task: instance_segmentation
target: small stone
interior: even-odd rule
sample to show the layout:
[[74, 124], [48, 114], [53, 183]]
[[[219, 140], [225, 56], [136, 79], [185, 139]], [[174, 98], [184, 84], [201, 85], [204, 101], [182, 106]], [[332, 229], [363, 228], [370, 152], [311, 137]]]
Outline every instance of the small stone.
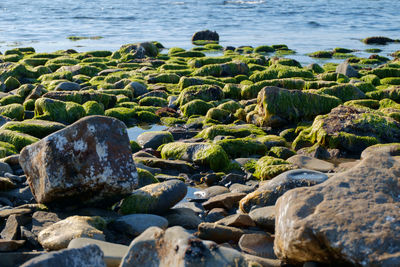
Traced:
[[137, 141], [139, 145], [140, 145], [144, 148], [150, 148], [157, 149], [160, 145], [175, 141], [174, 140], [172, 134], [167, 131], [155, 131], [153, 132], [145, 132], [141, 134], [137, 137]]
[[276, 259], [273, 248], [274, 243], [274, 239], [270, 234], [266, 233], [257, 233], [255, 234], [246, 234], [242, 235], [238, 243], [241, 250], [252, 255], [253, 255], [266, 258], [275, 259]]
[[255, 187], [253, 186], [246, 185], [235, 183], [229, 187], [229, 190], [233, 193], [243, 193], [247, 194], [253, 192], [255, 189]]
[[79, 91], [81, 87], [80, 84], [73, 82], [61, 82], [56, 86], [54, 90], [57, 91]]
[[218, 221], [215, 223], [223, 225], [228, 226], [243, 228], [253, 227], [256, 226], [256, 225], [249, 215], [245, 214], [233, 214]]
[[214, 209], [210, 210], [205, 218], [205, 221], [208, 222], [215, 222], [222, 219], [226, 216], [227, 216], [227, 211], [225, 209], [221, 208], [212, 208]]
[[111, 224], [112, 228], [120, 232], [126, 233], [132, 236], [137, 236], [144, 232], [147, 229], [154, 226], [164, 229], [168, 228], [168, 221], [163, 217], [151, 214], [132, 214], [126, 215], [121, 217], [117, 219]]
[[207, 201], [203, 203], [203, 207], [207, 210], [210, 210], [214, 208], [224, 208], [228, 210], [236, 206], [241, 199], [247, 195], [244, 193], [224, 193], [226, 194], [218, 195], [216, 196], [211, 198]]
[[347, 62], [341, 62], [336, 68], [336, 73], [342, 74], [345, 75], [350, 78], [358, 78], [360, 75], [357, 70], [356, 70]]
[[104, 233], [97, 228], [104, 228], [106, 224], [104, 220], [99, 217], [76, 216], [72, 216], [65, 219], [49, 226], [43, 230], [38, 234], [38, 241], [45, 249], [50, 250], [57, 250], [61, 249], [66, 248], [71, 240], [75, 238], [82, 237], [88, 237], [104, 241], [105, 239]]
[[238, 183], [240, 184], [244, 184], [246, 181], [246, 177], [243, 175], [231, 173], [223, 177], [222, 178], [219, 182], [219, 184], [224, 186], [228, 186], [232, 184]]
[[187, 208], [173, 208], [166, 214], [164, 216], [168, 221], [168, 225], [171, 226], [180, 226], [186, 229], [197, 229], [198, 225], [203, 222], [202, 221], [198, 215], [192, 210]]
[[302, 155], [296, 155], [287, 159], [288, 162], [299, 167], [300, 168], [313, 170], [323, 172], [328, 172], [333, 170], [335, 165], [329, 162], [314, 158]]
[[97, 245], [92, 244], [84, 247], [79, 248], [65, 249], [59, 251], [48, 253], [43, 254], [28, 261], [24, 263], [21, 267], [47, 267], [51, 266], [66, 267], [106, 267], [103, 258], [103, 253]]
[[25, 240], [8, 240], [0, 239], [0, 252], [7, 252], [14, 251], [21, 247], [25, 244]]
[[227, 226], [222, 225], [215, 223], [201, 223], [198, 227], [198, 231], [196, 234], [199, 238], [207, 240], [211, 240], [218, 243], [230, 242], [231, 241], [237, 243], [242, 235], [246, 233], [244, 230], [238, 228]]
[[254, 221], [257, 226], [264, 229], [269, 231], [273, 231], [275, 228], [275, 206], [265, 206], [267, 207], [257, 208], [252, 210], [249, 214], [250, 218]]

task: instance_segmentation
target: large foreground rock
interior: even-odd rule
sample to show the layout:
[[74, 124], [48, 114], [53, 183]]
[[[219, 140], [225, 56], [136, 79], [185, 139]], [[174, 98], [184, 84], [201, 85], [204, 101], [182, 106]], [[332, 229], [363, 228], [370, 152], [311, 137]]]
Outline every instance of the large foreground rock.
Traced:
[[[129, 247], [129, 251], [122, 261], [120, 267], [137, 266], [174, 266], [178, 267], [183, 266], [250, 266], [250, 262], [255, 262], [254, 257], [250, 260], [243, 254], [236, 250], [219, 246], [213, 242], [207, 241], [203, 241], [186, 232], [183, 228], [178, 226], [166, 229], [165, 231], [156, 227], [149, 228], [140, 236], [133, 240]], [[276, 266], [276, 261], [270, 260], [269, 265], [267, 258], [261, 263], [265, 266]]]
[[106, 266], [103, 259], [103, 253], [97, 245], [90, 245], [80, 248], [65, 249], [60, 251], [43, 254], [30, 260], [22, 265], [24, 267], [46, 267], [50, 266], [65, 267], [104, 267]]
[[120, 120], [103, 116], [90, 116], [82, 119], [64, 129], [50, 135], [36, 143], [23, 149], [19, 159], [28, 181], [33, 194], [38, 203], [63, 202], [95, 202], [106, 199], [114, 199], [130, 193], [136, 186], [138, 182], [138, 175], [132, 157], [126, 127]]
[[344, 262], [362, 266], [398, 266], [400, 258], [400, 162], [388, 153], [378, 153], [364, 159], [357, 165], [346, 172], [336, 174], [325, 182], [316, 186], [291, 190], [278, 199], [276, 206], [276, 218], [275, 253], [279, 258], [292, 263], [299, 263], [308, 261], [327, 262]]

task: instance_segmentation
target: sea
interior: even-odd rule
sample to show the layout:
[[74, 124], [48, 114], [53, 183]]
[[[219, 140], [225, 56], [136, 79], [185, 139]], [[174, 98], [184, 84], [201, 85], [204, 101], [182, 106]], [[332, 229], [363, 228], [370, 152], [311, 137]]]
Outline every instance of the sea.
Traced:
[[[191, 37], [195, 31], [207, 29], [217, 31], [220, 36], [220, 44], [225, 46], [286, 44], [298, 53], [293, 56], [303, 62], [308, 60], [307, 53], [319, 50], [328, 50], [338, 47], [342, 47], [359, 50], [361, 57], [364, 50], [371, 47], [362, 43], [361, 39], [370, 36], [385, 36], [400, 40], [400, 1], [386, 0], [174, 0], [41, 0], [0, 0], [0, 51], [3, 52], [14, 47], [34, 47], [37, 52], [48, 52], [71, 48], [80, 52], [94, 50], [116, 50], [123, 44], [145, 41], [159, 41], [167, 48], [176, 46], [188, 49], [192, 48]], [[384, 56], [400, 49], [400, 43], [380, 47]], [[71, 36], [85, 37], [88, 39], [72, 40], [67, 38]]]

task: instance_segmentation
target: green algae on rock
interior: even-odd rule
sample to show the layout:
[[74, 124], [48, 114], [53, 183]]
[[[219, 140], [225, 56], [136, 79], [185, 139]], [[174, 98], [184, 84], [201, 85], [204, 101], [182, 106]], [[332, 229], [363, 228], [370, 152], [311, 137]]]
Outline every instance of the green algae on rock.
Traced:
[[257, 161], [255, 165], [255, 171], [253, 175], [257, 178], [261, 180], [266, 180], [271, 179], [276, 176], [286, 171], [290, 170], [294, 168], [290, 163], [282, 159], [269, 156], [264, 156]]

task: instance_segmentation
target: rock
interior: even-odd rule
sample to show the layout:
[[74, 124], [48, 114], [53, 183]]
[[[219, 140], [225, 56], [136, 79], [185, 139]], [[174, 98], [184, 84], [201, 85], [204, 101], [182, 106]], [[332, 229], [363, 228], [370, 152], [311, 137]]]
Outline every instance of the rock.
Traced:
[[201, 204], [196, 202], [181, 202], [174, 206], [176, 207], [173, 208], [186, 208], [191, 210], [197, 214], [198, 215], [204, 215], [205, 211]]
[[242, 235], [246, 233], [244, 230], [238, 228], [227, 226], [222, 225], [215, 223], [210, 223], [204, 222], [206, 223], [201, 223], [198, 227], [198, 231], [196, 234], [199, 238], [207, 240], [211, 240], [218, 243], [231, 242], [237, 243]]
[[57, 250], [61, 249], [66, 248], [71, 240], [75, 238], [82, 237], [88, 237], [104, 241], [105, 237], [102, 231], [98, 230], [105, 228], [106, 222], [100, 217], [72, 216], [56, 223], [52, 224], [39, 232], [38, 237], [39, 242], [45, 249], [50, 250]]
[[151, 227], [158, 227], [165, 230], [168, 226], [168, 221], [163, 217], [151, 214], [131, 214], [120, 217], [114, 221], [111, 225], [114, 230], [124, 233], [126, 233], [132, 236], [137, 236], [144, 232], [147, 229]]
[[317, 116], [314, 121], [312, 126], [303, 130], [293, 142], [292, 147], [297, 150], [302, 147], [310, 146], [315, 143], [325, 147], [342, 149], [354, 153], [359, 153], [367, 147], [379, 143], [390, 143], [400, 140], [400, 123], [389, 117], [385, 116], [381, 113], [366, 108], [347, 106], [341, 105], [331, 110], [330, 114]]
[[178, 180], [170, 180], [162, 183], [152, 184], [133, 191], [131, 195], [121, 201], [120, 206], [119, 212], [123, 214], [140, 213], [150, 213], [161, 214], [165, 213], [168, 209], [172, 207], [185, 197], [187, 193], [187, 187], [182, 181]]
[[246, 234], [242, 235], [238, 243], [239, 246], [241, 250], [252, 255], [253, 255], [266, 258], [275, 259], [276, 259], [273, 248], [274, 243], [274, 239], [270, 234], [266, 233], [259, 233], [255, 234]]
[[228, 210], [238, 205], [239, 201], [247, 195], [244, 193], [226, 193], [224, 194], [218, 195], [209, 199], [209, 200], [203, 203], [203, 207], [207, 210], [210, 210], [214, 208], [224, 208]]
[[[103, 201], [115, 200], [130, 193], [138, 184], [138, 175], [132, 159], [128, 135], [125, 125], [116, 119], [102, 116], [90, 116], [82, 119], [64, 129], [50, 135], [33, 145], [24, 148], [19, 159], [37, 203], [47, 203], [62, 202], [70, 204], [72, 200], [80, 204], [95, 203], [99, 204]], [[69, 160], [65, 161], [66, 156]]]
[[216, 186], [211, 186], [206, 188], [201, 191], [200, 192], [201, 196], [205, 198], [212, 198], [212, 197], [227, 193], [231, 192], [229, 190], [229, 189], [223, 186], [218, 186], [218, 185]]
[[104, 261], [108, 267], [118, 267], [122, 259], [128, 250], [128, 246], [112, 243], [89, 238], [76, 238], [71, 241], [68, 246], [68, 249], [75, 248], [81, 248], [92, 244], [96, 245], [100, 248], [104, 255]]
[[54, 90], [57, 91], [79, 91], [81, 87], [80, 84], [73, 82], [61, 82], [56, 86]]
[[354, 77], [357, 78], [360, 76], [357, 70], [356, 70], [347, 62], [341, 62], [336, 68], [336, 72], [341, 74], [345, 75], [350, 78]]
[[329, 162], [325, 161], [319, 159], [301, 155], [296, 155], [291, 157], [286, 160], [287, 161], [294, 165], [295, 165], [299, 168], [308, 169], [317, 171], [322, 172], [329, 172], [333, 170], [335, 165]]
[[0, 177], [0, 191], [6, 191], [16, 188], [16, 184], [11, 180], [8, 178]]
[[210, 143], [191, 143], [177, 142], [173, 142], [164, 145], [161, 150], [161, 155], [163, 159], [178, 159], [196, 163], [199, 164], [209, 166], [212, 170], [217, 171], [225, 169], [230, 163], [228, 156], [222, 147], [218, 145]]
[[50, 212], [42, 211], [36, 211], [32, 216], [32, 232], [36, 235], [38, 235], [40, 231], [57, 222], [61, 220], [61, 219], [58, 214]]
[[365, 44], [373, 44], [386, 45], [388, 43], [397, 41], [390, 38], [381, 36], [375, 36], [373, 37], [368, 37], [362, 40]]
[[344, 102], [352, 100], [357, 100], [366, 98], [366, 96], [364, 92], [354, 85], [350, 84], [341, 84], [337, 85], [334, 85], [329, 87], [325, 87], [320, 89], [316, 91], [316, 93], [328, 95], [330, 95], [338, 98]]
[[11, 173], [12, 175], [13, 171], [12, 169], [9, 165], [9, 164], [2, 162], [0, 162], [0, 176], [4, 176], [5, 173]]
[[222, 100], [224, 97], [224, 93], [220, 87], [216, 85], [195, 85], [186, 88], [182, 90], [174, 104], [181, 106], [182, 106], [191, 101], [197, 99], [203, 100], [203, 101], [207, 102], [217, 100], [215, 101]]
[[193, 34], [192, 38], [192, 42], [201, 40], [202, 41], [214, 41], [218, 43], [219, 41], [219, 36], [217, 32], [216, 31], [204, 30], [203, 31], [199, 31]]
[[129, 247], [129, 251], [121, 263], [121, 267], [136, 266], [248, 266], [250, 261], [246, 259], [244, 255], [234, 249], [222, 247], [217, 245], [213, 242], [203, 241], [191, 235], [180, 227], [172, 227], [164, 231], [158, 228], [150, 228], [140, 236], [134, 240]]
[[40, 252], [14, 252], [2, 253], [1, 257], [1, 261], [2, 267], [13, 267], [22, 265], [25, 262], [35, 257], [42, 255], [44, 252], [42, 251]]
[[13, 240], [20, 239], [20, 227], [24, 225], [25, 225], [31, 221], [30, 217], [23, 214], [19, 215], [13, 214], [8, 217], [7, 220], [6, 224], [4, 228], [1, 232], [1, 238], [7, 240]]
[[96, 245], [89, 245], [79, 248], [65, 249], [60, 251], [43, 254], [28, 261], [24, 263], [21, 267], [46, 267], [50, 266], [67, 267], [104, 267], [106, 266], [103, 259], [103, 253], [100, 248]]
[[255, 163], [255, 170], [253, 174], [254, 176], [260, 180], [266, 180], [271, 179], [284, 172], [294, 169], [295, 167], [287, 161], [277, 158], [269, 156], [265, 156], [261, 158]]
[[180, 226], [186, 229], [197, 229], [198, 225], [203, 222], [201, 218], [192, 210], [187, 208], [177, 208], [175, 207], [163, 216], [168, 220], [168, 225], [171, 226]]
[[230, 173], [226, 175], [222, 177], [222, 178], [219, 182], [220, 185], [229, 185], [237, 183], [242, 184], [244, 184], [246, 181], [246, 177], [243, 175], [232, 173]]
[[8, 240], [0, 239], [0, 252], [8, 252], [17, 250], [19, 248], [25, 244], [25, 240]]
[[336, 174], [323, 184], [307, 188], [295, 189], [284, 194], [276, 203], [276, 230], [274, 251], [278, 257], [292, 263], [311, 261], [330, 263], [337, 263], [344, 262], [355, 265], [364, 266], [396, 266], [400, 261], [400, 238], [398, 234], [400, 227], [399, 221], [400, 183], [399, 177], [400, 163], [388, 153], [379, 152], [366, 158], [353, 168], [345, 172]]
[[327, 175], [323, 173], [315, 171], [304, 169], [294, 170], [285, 172], [277, 176], [273, 179], [267, 182], [261, 186], [255, 191], [249, 194], [240, 201], [240, 209], [244, 212], [248, 212], [254, 207], [262, 207], [275, 205], [275, 203], [279, 197], [289, 190], [299, 187], [312, 186], [323, 182], [328, 179]]
[[123, 45], [118, 51], [119, 53], [129, 60], [136, 59], [142, 59], [146, 57], [147, 56], [152, 57], [156, 57], [158, 53], [158, 49], [153, 43], [149, 42], [141, 42], [143, 43], [129, 44]]
[[214, 208], [208, 212], [206, 217], [205, 218], [205, 222], [214, 222], [218, 221], [222, 219], [226, 216], [227, 216], [227, 211], [225, 209], [221, 208]]
[[289, 90], [276, 87], [265, 87], [258, 93], [256, 109], [247, 115], [247, 122], [256, 124], [258, 126], [281, 126], [289, 122], [297, 122], [303, 120], [311, 119], [317, 115], [327, 113], [333, 108], [339, 105], [341, 102], [338, 98], [326, 95], [319, 95], [314, 93], [295, 90]]
[[253, 227], [256, 226], [255, 224], [249, 215], [245, 214], [234, 214], [217, 221], [216, 224], [219, 224], [227, 226], [243, 228]]
[[240, 184], [236, 183], [233, 183], [229, 188], [229, 190], [233, 193], [243, 193], [247, 194], [253, 192], [255, 189], [255, 187], [247, 185]]
[[146, 157], [140, 156], [142, 157], [134, 157], [133, 159], [136, 164], [143, 164], [149, 167], [154, 168], [159, 168], [161, 169], [163, 173], [169, 173], [173, 174], [182, 173], [191, 173], [195, 170], [192, 164], [188, 163], [187, 161], [179, 160], [172, 160], [162, 159], [154, 157]]
[[124, 88], [129, 88], [133, 89], [134, 95], [136, 98], [149, 92], [148, 91], [148, 90], [144, 84], [137, 82], [131, 82]]
[[275, 227], [275, 206], [267, 206], [265, 207], [253, 209], [254, 210], [250, 211], [249, 214], [250, 218], [254, 221], [257, 226], [266, 230], [270, 231], [274, 231]]

